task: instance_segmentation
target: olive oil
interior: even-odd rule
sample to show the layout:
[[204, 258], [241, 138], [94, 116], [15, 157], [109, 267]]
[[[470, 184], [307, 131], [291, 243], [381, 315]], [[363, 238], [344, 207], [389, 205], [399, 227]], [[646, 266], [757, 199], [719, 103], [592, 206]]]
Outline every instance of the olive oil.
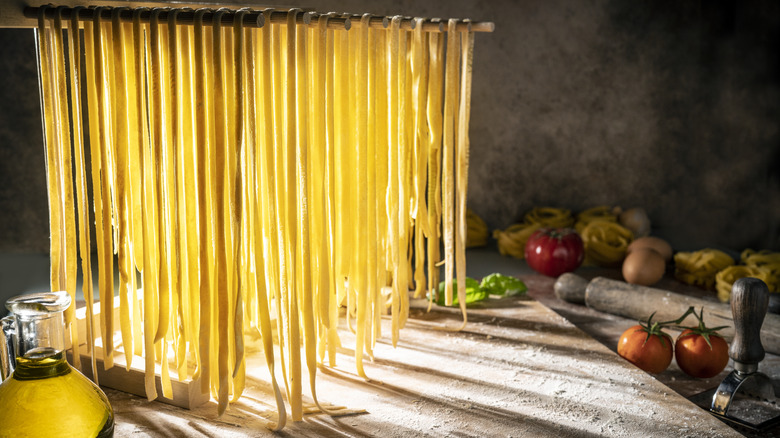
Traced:
[[61, 351], [53, 355], [35, 358], [17, 358], [17, 367], [11, 377], [0, 385], [0, 399], [2, 403], [0, 410], [0, 437], [108, 437], [113, 436], [113, 412], [105, 395], [96, 385], [68, 364]]
[[67, 362], [64, 353], [64, 326], [62, 312], [71, 303], [67, 292], [54, 292], [13, 297], [5, 305], [14, 314], [3, 319], [2, 327], [7, 340], [2, 356], [10, 359], [3, 361], [2, 376], [8, 376], [0, 385], [0, 438], [45, 437], [76, 437], [80, 438], [99, 437], [112, 437], [114, 429], [113, 411], [108, 400], [101, 389]]

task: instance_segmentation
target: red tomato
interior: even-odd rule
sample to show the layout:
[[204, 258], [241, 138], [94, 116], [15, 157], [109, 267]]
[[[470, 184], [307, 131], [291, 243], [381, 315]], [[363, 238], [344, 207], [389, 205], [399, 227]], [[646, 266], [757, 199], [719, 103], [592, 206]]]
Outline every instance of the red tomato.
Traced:
[[635, 325], [623, 332], [618, 342], [617, 351], [620, 356], [626, 359], [641, 369], [649, 373], [656, 374], [663, 372], [670, 365], [673, 355], [673, 340], [667, 333], [660, 331], [651, 334], [648, 329], [640, 325]]
[[676, 361], [681, 370], [692, 377], [699, 378], [709, 378], [715, 376], [725, 369], [729, 361], [728, 348], [727, 342], [720, 336], [714, 333], [708, 333], [710, 344], [707, 343], [704, 336], [691, 329], [685, 329], [677, 339], [675, 346], [675, 353]]
[[541, 228], [533, 233], [528, 240], [525, 249], [525, 258], [529, 266], [535, 271], [547, 276], [556, 277], [564, 273], [573, 271], [582, 264], [584, 257], [584, 246], [582, 240], [575, 230], [568, 228]]

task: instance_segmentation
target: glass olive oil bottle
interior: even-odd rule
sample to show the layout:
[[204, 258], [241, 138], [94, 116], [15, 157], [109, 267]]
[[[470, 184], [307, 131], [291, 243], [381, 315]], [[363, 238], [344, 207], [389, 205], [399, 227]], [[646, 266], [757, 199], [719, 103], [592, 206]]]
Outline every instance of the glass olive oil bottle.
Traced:
[[11, 437], [113, 437], [114, 424], [113, 411], [108, 400], [101, 389], [67, 362], [64, 353], [64, 331], [63, 312], [71, 302], [67, 292], [55, 292], [17, 296], [9, 300], [5, 305], [14, 315], [3, 319], [3, 329], [10, 341], [2, 349], [3, 381], [0, 385], [0, 438]]

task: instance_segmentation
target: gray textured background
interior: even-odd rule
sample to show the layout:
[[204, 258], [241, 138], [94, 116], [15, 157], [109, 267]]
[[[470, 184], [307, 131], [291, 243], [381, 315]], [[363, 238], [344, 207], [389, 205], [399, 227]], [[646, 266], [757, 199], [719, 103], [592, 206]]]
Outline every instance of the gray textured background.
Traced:
[[[708, 245], [740, 250], [746, 247], [780, 249], [780, 139], [778, 106], [780, 102], [780, 3], [773, 0], [725, 1], [654, 0], [398, 1], [298, 1], [319, 11], [362, 12], [416, 16], [469, 18], [496, 22], [496, 32], [477, 34], [476, 41], [471, 127], [472, 160], [469, 191], [470, 206], [494, 228], [503, 228], [520, 219], [524, 212], [537, 205], [564, 207], [576, 211], [597, 205], [642, 206], [649, 212], [656, 234], [667, 237], [677, 249], [696, 249]], [[40, 115], [32, 30], [0, 29], [0, 252], [8, 254], [37, 253], [48, 251], [48, 225]]]

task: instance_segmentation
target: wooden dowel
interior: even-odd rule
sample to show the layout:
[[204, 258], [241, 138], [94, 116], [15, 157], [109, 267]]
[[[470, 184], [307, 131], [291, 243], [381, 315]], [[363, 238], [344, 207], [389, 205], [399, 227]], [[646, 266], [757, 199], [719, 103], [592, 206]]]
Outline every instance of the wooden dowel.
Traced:
[[[328, 24], [328, 29], [341, 30], [349, 30], [351, 26], [351, 20], [359, 20], [361, 16], [357, 14], [335, 13], [322, 14], [310, 11], [297, 15], [297, 23], [303, 25], [315, 25], [320, 15], [329, 15]], [[467, 20], [459, 21], [456, 27], [456, 31], [493, 32], [495, 27], [493, 22], [474, 22]], [[62, 13], [63, 20], [70, 20], [75, 10], [79, 21], [93, 21], [96, 8], [90, 7], [75, 9], [71, 7], [64, 7]], [[243, 25], [247, 27], [261, 27], [265, 25], [265, 19], [262, 11], [251, 10], [243, 15]], [[195, 10], [190, 8], [178, 9], [175, 20], [177, 24], [188, 25], [194, 25]], [[444, 24], [446, 20], [435, 18], [423, 20], [423, 31], [432, 32], [442, 32], [446, 30]], [[379, 29], [387, 29], [391, 17], [383, 16], [372, 16], [369, 20], [369, 27]], [[273, 10], [270, 16], [270, 22], [274, 24], [285, 24], [287, 19], [287, 10]], [[232, 25], [237, 10], [226, 10], [222, 16], [221, 24], [226, 25]], [[28, 7], [23, 8], [23, 16], [27, 19], [38, 19], [39, 7]], [[127, 7], [118, 7], [122, 9], [119, 13], [120, 20], [130, 22], [133, 18], [133, 8]], [[404, 30], [413, 30], [415, 26], [414, 17], [402, 17], [399, 27]], [[168, 16], [175, 8], [164, 7], [159, 14], [159, 22], [167, 22]], [[152, 7], [144, 7], [140, 15], [141, 21], [148, 22], [151, 16]], [[102, 9], [100, 19], [111, 20], [113, 8], [107, 7]], [[209, 25], [216, 9], [203, 13], [204, 23]], [[49, 6], [45, 12], [46, 19], [53, 19], [57, 8]]]
[[[492, 22], [470, 22], [470, 30], [473, 32], [493, 32], [495, 29], [495, 24]], [[460, 31], [460, 25], [459, 28]]]
[[[339, 16], [332, 16], [328, 21], [328, 29], [341, 30], [349, 30], [351, 27], [351, 22], [349, 17]], [[316, 25], [317, 18], [321, 15], [327, 15], [314, 12], [304, 12], [296, 17], [297, 24]], [[272, 24], [287, 24], [287, 10], [274, 10], [271, 14], [271, 18], [270, 20]]]
[[422, 25], [424, 31], [435, 32], [445, 32], [445, 27], [444, 22], [438, 18], [433, 19], [424, 21]]
[[[251, 27], [262, 27], [265, 23], [265, 19], [261, 11], [253, 11], [243, 16], [243, 22], [244, 26]], [[194, 24], [194, 19], [195, 11], [191, 9], [180, 9], [175, 18], [177, 24], [190, 25]], [[77, 12], [79, 21], [90, 21], [94, 20], [96, 9], [91, 7], [89, 8], [80, 8]], [[123, 10], [119, 14], [120, 21], [132, 22], [133, 18], [133, 9], [126, 7], [119, 7]], [[27, 18], [38, 18], [39, 7], [24, 7], [24, 16]], [[232, 25], [236, 10], [225, 13], [221, 21], [223, 25]], [[160, 8], [163, 10], [159, 14], [159, 22], [167, 22], [169, 14], [174, 11], [174, 8]], [[113, 8], [103, 8], [100, 13], [100, 19], [111, 20]], [[150, 20], [152, 12], [152, 8], [141, 8], [145, 9], [140, 15], [141, 21], [146, 22]], [[63, 20], [71, 20], [75, 8], [64, 8], [62, 14]], [[44, 15], [48, 19], [53, 19], [55, 14], [55, 8], [47, 8]], [[209, 11], [204, 14], [204, 21], [209, 22], [213, 16], [215, 11]], [[301, 24], [305, 24], [301, 18]]]

